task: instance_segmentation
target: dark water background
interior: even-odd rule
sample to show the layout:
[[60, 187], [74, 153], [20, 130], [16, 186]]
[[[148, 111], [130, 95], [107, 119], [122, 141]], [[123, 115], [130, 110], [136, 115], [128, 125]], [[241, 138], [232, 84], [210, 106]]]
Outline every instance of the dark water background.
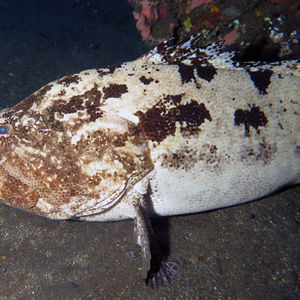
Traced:
[[[140, 266], [139, 250], [135, 243], [132, 221], [109, 223], [84, 223], [65, 221], [53, 221], [1, 205], [0, 212], [0, 299], [299, 299], [300, 281], [300, 188], [295, 187], [264, 199], [240, 206], [189, 216], [173, 217], [157, 224], [162, 242], [169, 243], [171, 256], [179, 260], [181, 272], [174, 285], [153, 291], [145, 287]], [[0, 7], [0, 108], [14, 105], [47, 83], [65, 75], [90, 68], [105, 66], [134, 59], [146, 52], [148, 48], [142, 42], [132, 17], [132, 7], [125, 1], [96, 0], [92, 1], [70, 0], [2, 1]]]

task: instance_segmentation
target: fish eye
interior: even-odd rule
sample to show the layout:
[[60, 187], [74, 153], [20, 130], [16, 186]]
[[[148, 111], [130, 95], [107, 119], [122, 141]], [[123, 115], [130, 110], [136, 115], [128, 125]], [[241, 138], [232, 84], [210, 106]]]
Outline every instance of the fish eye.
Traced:
[[7, 124], [3, 125], [0, 125], [0, 135], [4, 135], [12, 133], [12, 130], [11, 125]]
[[0, 126], [0, 134], [5, 134], [9, 131], [8, 130], [6, 126]]

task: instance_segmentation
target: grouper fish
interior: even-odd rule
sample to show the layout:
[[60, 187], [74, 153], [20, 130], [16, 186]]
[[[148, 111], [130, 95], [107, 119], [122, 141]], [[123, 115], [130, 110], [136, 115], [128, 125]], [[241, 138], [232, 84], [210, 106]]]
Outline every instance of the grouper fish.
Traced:
[[[198, 46], [201, 35], [196, 35], [183, 42], [166, 41], [136, 60], [105, 68], [88, 70], [61, 78], [48, 84], [12, 108], [2, 110], [0, 114], [0, 198], [8, 205], [53, 219], [72, 219], [90, 221], [105, 221], [135, 219], [135, 230], [145, 263], [144, 269], [149, 269], [146, 282], [154, 288], [174, 279], [179, 271], [177, 261], [163, 258], [151, 225], [150, 215], [163, 216], [194, 213], [238, 204], [263, 197], [286, 185], [300, 183], [300, 72], [298, 60], [280, 61], [270, 63], [237, 61], [235, 52], [222, 52], [222, 42], [214, 43], [202, 48]], [[160, 258], [153, 268], [150, 264], [151, 255]]]

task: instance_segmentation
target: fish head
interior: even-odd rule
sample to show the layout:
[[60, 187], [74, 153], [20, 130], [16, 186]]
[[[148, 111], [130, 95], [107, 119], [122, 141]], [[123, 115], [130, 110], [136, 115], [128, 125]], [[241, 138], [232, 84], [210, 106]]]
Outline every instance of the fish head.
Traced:
[[80, 215], [96, 214], [104, 211], [119, 202], [130, 188], [153, 169], [148, 147], [145, 138], [136, 125], [114, 113], [102, 110], [100, 105], [91, 105], [91, 101], [95, 101], [98, 92], [68, 97], [54, 84], [49, 84], [11, 109], [0, 112], [0, 197], [1, 201], [8, 205], [20, 208], [55, 219], [65, 219]]

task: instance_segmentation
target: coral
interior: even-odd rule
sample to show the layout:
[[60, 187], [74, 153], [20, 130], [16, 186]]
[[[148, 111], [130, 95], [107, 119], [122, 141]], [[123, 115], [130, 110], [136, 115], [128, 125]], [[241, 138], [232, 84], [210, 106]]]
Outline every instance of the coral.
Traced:
[[190, 11], [194, 9], [199, 6], [206, 4], [208, 4], [212, 1], [210, 0], [188, 0], [187, 2], [188, 6], [187, 7], [187, 11]]
[[158, 16], [157, 14], [156, 5], [154, 2], [148, 1], [141, 1], [140, 4], [141, 9], [141, 13], [147, 20], [150, 23], [157, 20]]
[[137, 21], [137, 28], [141, 33], [142, 39], [145, 40], [154, 40], [152, 36], [151, 35], [151, 24], [155, 22], [156, 21], [158, 17], [157, 8], [155, 3], [150, 1], [142, 1], [138, 4], [140, 4], [140, 9], [141, 9], [140, 13], [139, 13], [135, 11], [133, 12], [133, 16]]
[[[176, 5], [173, 0], [144, 0], [136, 2], [136, 10], [132, 13], [136, 21], [137, 19], [137, 28], [141, 33], [142, 39], [145, 41], [156, 41], [160, 42], [169, 36], [172, 35], [174, 30], [177, 30], [179, 24], [183, 25], [184, 32], [191, 32], [195, 29], [193, 25], [195, 20], [199, 14], [190, 17], [190, 12], [196, 8], [205, 4], [209, 4], [213, 0], [178, 0]], [[215, 18], [219, 13], [216, 6], [213, 6], [213, 10], [209, 15]]]
[[158, 9], [159, 17], [163, 19], [164, 19], [168, 18], [169, 14], [168, 12], [168, 8], [166, 3], [162, 2], [163, 3], [159, 3], [158, 6], [157, 11]]
[[[141, 1], [139, 4], [140, 12], [134, 11], [133, 14], [134, 17], [137, 21], [137, 29], [140, 30], [141, 34], [143, 40], [155, 41], [159, 41], [159, 42], [164, 40], [164, 38], [154, 38], [152, 34], [153, 26], [160, 20], [167, 20], [169, 16], [168, 7], [165, 2], [161, 2]], [[172, 22], [167, 22], [168, 28], [172, 32], [174, 25]]]
[[190, 32], [192, 28], [192, 25], [190, 17], [188, 17], [183, 23], [185, 31], [188, 32]]
[[223, 37], [224, 43], [226, 45], [230, 45], [235, 43], [236, 41], [240, 36], [240, 34], [237, 29], [234, 29]]
[[146, 40], [151, 39], [151, 29], [149, 25], [147, 23], [146, 17], [141, 14], [134, 11], [133, 13], [133, 17], [137, 20], [137, 24], [136, 25], [137, 29], [141, 32], [142, 39], [145, 41]]

